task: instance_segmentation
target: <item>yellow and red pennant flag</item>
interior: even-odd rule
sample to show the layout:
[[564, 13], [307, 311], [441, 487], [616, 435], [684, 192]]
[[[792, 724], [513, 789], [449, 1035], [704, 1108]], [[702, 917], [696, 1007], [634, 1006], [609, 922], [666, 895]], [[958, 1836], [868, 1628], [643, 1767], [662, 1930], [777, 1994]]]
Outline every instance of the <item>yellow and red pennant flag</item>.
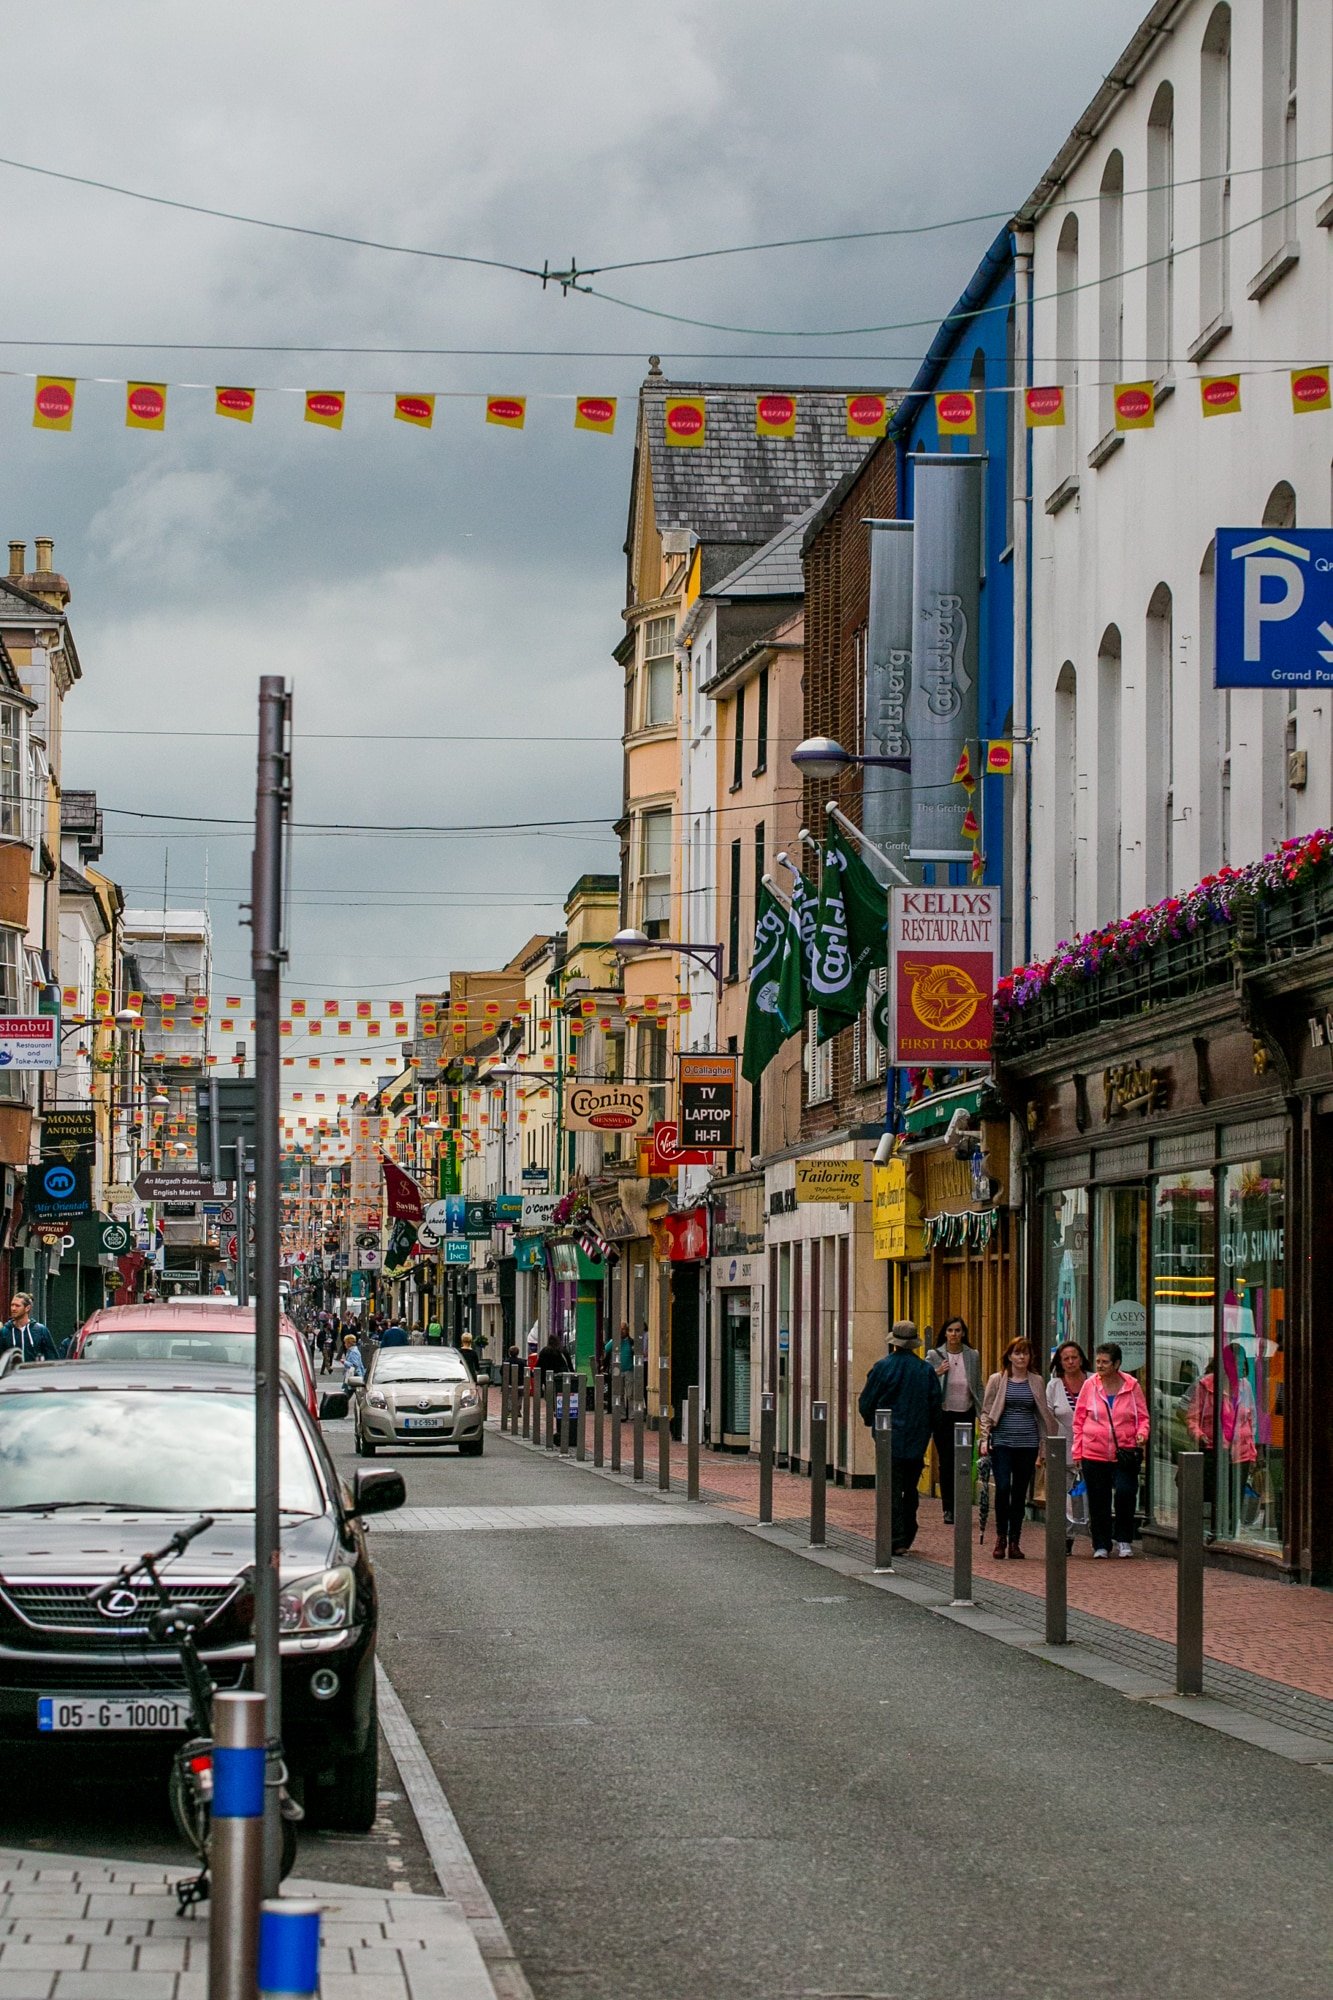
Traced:
[[1062, 426], [1065, 422], [1065, 389], [1058, 385], [1043, 385], [1028, 388], [1024, 393], [1024, 407], [1025, 423], [1028, 428]]
[[969, 868], [970, 879], [973, 884], [979, 883], [982, 879], [984, 872], [986, 858], [978, 847], [974, 849]]
[[771, 392], [756, 397], [755, 412], [756, 435], [760, 437], [787, 439], [794, 437], [797, 419], [797, 403], [794, 397], [783, 392]]
[[1240, 378], [1238, 374], [1201, 377], [1200, 384], [1201, 412], [1205, 418], [1241, 413], [1241, 393]]
[[344, 392], [325, 390], [306, 392], [304, 402], [304, 421], [337, 430], [341, 430], [345, 411], [346, 396]]
[[969, 746], [963, 745], [951, 782], [963, 785], [969, 795], [976, 789], [976, 779], [971, 767]]
[[889, 412], [886, 398], [876, 393], [864, 392], [846, 397], [846, 427], [848, 438], [867, 439], [881, 438], [886, 434]]
[[977, 431], [977, 398], [972, 392], [954, 390], [935, 394], [934, 399], [937, 428], [940, 436], [974, 436]]
[[290, 1003], [290, 1013], [295, 1018], [304, 1018], [307, 1013], [307, 1001], [303, 998], [293, 998]]
[[256, 403], [256, 391], [252, 388], [233, 386], [219, 386], [215, 392], [215, 414], [221, 417], [248, 423], [252, 422]]
[[993, 740], [988, 743], [985, 770], [988, 775], [1011, 775], [1013, 770], [1013, 745], [1011, 740]]
[[1113, 401], [1116, 431], [1122, 431], [1151, 428], [1155, 421], [1155, 405], [1154, 386], [1151, 380], [1114, 384]]
[[393, 418], [425, 429], [433, 426], [436, 399], [434, 394], [395, 393]]
[[962, 832], [969, 839], [975, 841], [979, 840], [981, 833], [981, 827], [973, 808], [969, 805], [962, 822]]
[[486, 403], [485, 418], [487, 423], [518, 430], [525, 426], [527, 396], [489, 396]]
[[77, 378], [52, 378], [39, 376], [36, 380], [32, 421], [35, 428], [69, 431], [72, 427]]
[[702, 447], [706, 439], [706, 401], [702, 398], [667, 398], [664, 409], [664, 435], [667, 446], [686, 448]]
[[1327, 367], [1308, 367], [1291, 371], [1290, 383], [1293, 412], [1299, 414], [1330, 409], [1330, 374]]
[[578, 396], [575, 403], [574, 428], [606, 435], [613, 435], [616, 419], [617, 399], [613, 397], [593, 396]]
[[130, 428], [161, 431], [165, 427], [167, 384], [129, 381], [126, 392], [126, 426]]
[[323, 1002], [323, 1011], [326, 1017], [334, 1017], [338, 1016], [340, 1004], [338, 1000], [326, 998]]

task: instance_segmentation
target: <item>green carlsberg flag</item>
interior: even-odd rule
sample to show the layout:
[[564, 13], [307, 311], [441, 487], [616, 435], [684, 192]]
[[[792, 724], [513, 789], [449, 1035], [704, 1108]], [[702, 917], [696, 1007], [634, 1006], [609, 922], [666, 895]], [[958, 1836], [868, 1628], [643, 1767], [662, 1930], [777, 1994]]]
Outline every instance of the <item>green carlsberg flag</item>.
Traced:
[[761, 885], [757, 905], [757, 921], [751, 961], [741, 1074], [750, 1082], [756, 1082], [787, 1034], [778, 1011], [780, 982], [789, 931], [786, 912], [766, 885]]
[[874, 967], [887, 965], [887, 896], [859, 855], [853, 851], [837, 826], [831, 825], [827, 834], [811, 952], [810, 997], [818, 1012], [818, 1042], [823, 1043], [857, 1018], [865, 1004], [869, 974]]

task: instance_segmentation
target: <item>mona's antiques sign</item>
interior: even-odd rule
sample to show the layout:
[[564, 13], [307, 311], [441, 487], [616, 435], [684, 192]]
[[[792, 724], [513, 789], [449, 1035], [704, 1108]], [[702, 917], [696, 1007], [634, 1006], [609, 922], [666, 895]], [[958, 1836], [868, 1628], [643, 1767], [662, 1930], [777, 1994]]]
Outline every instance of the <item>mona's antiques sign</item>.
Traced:
[[576, 1132], [642, 1133], [650, 1124], [651, 1099], [649, 1087], [594, 1079], [588, 1080], [568, 1079], [565, 1084], [563, 1109], [565, 1129]]

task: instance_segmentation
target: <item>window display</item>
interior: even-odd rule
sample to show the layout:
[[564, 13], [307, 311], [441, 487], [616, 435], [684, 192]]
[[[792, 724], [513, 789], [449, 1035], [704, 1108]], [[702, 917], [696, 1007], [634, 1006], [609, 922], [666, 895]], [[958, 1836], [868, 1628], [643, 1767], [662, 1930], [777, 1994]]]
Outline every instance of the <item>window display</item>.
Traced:
[[1220, 1539], [1281, 1548], [1283, 1532], [1285, 1415], [1285, 1168], [1282, 1154], [1230, 1164], [1223, 1176], [1218, 1283], [1221, 1289], [1221, 1384], [1220, 1409], [1212, 1367], [1198, 1385], [1190, 1429], [1202, 1450], [1216, 1454], [1217, 1530]]
[[1155, 1523], [1174, 1526], [1178, 1518], [1176, 1462], [1182, 1450], [1198, 1449], [1189, 1426], [1197, 1385], [1211, 1367], [1214, 1337], [1216, 1187], [1210, 1170], [1182, 1174], [1154, 1184], [1152, 1203], [1152, 1354], [1148, 1400], [1152, 1427], [1148, 1449], [1150, 1511]]
[[1074, 1340], [1087, 1349], [1089, 1338], [1089, 1197], [1086, 1189], [1070, 1189], [1049, 1194], [1043, 1203], [1044, 1217], [1045, 1310], [1042, 1363], [1045, 1367], [1062, 1341]]

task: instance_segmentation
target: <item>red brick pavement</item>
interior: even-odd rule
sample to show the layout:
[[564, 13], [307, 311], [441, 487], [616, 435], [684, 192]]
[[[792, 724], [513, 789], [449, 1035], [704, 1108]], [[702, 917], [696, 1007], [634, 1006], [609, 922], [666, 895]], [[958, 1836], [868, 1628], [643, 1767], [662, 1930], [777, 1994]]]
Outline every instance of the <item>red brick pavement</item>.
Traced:
[[[1321, 1590], [1296, 1587], [1280, 1579], [1236, 1574], [1208, 1567], [1205, 1572], [1205, 1652], [1216, 1661], [1333, 1700], [1333, 1596]], [[1136, 1555], [1132, 1562], [1113, 1560], [1094, 1564], [1089, 1544], [1080, 1538], [1068, 1566], [1068, 1606], [1174, 1644], [1176, 1571], [1171, 1559]], [[757, 1517], [758, 1463], [754, 1457], [707, 1452], [701, 1455], [701, 1493], [710, 1501]], [[976, 1572], [1037, 1597], [1044, 1596], [1044, 1533], [1031, 1524], [1024, 1540], [1026, 1561], [993, 1563], [990, 1540], [975, 1552]], [[828, 1485], [827, 1525], [873, 1538], [873, 1492]], [[952, 1528], [944, 1525], [938, 1501], [923, 1499], [913, 1555], [947, 1570], [952, 1564]], [[780, 1520], [808, 1517], [809, 1479], [777, 1469], [774, 1478], [774, 1518]], [[656, 1434], [651, 1430], [645, 1438], [645, 1483], [653, 1486], [657, 1477]], [[685, 1446], [672, 1444], [672, 1478], [685, 1482]], [[625, 1468], [631, 1463], [628, 1427], [623, 1433]]]

